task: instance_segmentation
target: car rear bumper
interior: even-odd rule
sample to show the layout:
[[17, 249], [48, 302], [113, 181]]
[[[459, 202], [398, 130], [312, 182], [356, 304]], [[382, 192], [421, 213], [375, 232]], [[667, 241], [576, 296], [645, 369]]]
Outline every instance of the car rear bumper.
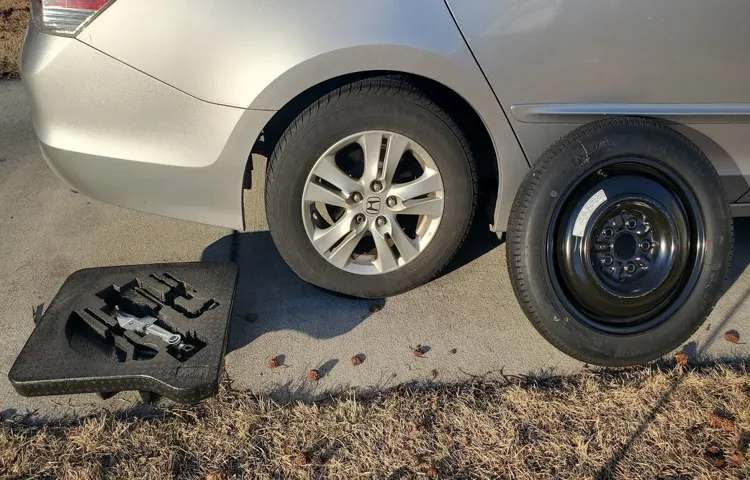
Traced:
[[32, 26], [28, 30], [20, 62], [21, 73], [31, 104], [34, 127], [44, 157], [54, 172], [73, 189], [101, 201], [161, 215], [238, 229], [243, 228], [242, 207], [242, 187], [245, 170], [253, 143], [273, 112], [249, 110], [208, 103], [186, 94], [117, 60], [75, 39], [45, 35]]

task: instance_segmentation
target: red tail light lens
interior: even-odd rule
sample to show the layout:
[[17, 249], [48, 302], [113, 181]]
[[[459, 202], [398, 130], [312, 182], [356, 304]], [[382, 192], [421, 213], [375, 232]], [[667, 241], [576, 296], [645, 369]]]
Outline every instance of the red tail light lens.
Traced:
[[43, 4], [49, 7], [56, 7], [76, 9], [98, 10], [108, 3], [108, 0], [48, 0], [43, 2]]
[[46, 33], [61, 35], [73, 36], [77, 33], [110, 3], [115, 0], [31, 0], [32, 19], [37, 27]]

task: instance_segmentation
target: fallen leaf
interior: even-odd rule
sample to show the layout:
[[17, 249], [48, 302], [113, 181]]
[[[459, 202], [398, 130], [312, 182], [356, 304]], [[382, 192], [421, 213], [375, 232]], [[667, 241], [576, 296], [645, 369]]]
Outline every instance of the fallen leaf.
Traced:
[[439, 473], [437, 469], [434, 467], [430, 467], [426, 472], [427, 477], [431, 479], [436, 479], [439, 477]]
[[434, 368], [431, 372], [431, 376], [433, 379], [437, 378], [438, 375], [438, 371], [435, 369]]
[[370, 313], [374, 314], [382, 310], [382, 306], [379, 304], [371, 304], [369, 308]]
[[305, 453], [299, 453], [295, 458], [294, 462], [297, 466], [301, 467], [307, 464], [309, 462]]
[[683, 366], [687, 366], [688, 362], [689, 362], [689, 358], [686, 354], [681, 352], [676, 355], [675, 356], [675, 360], [678, 365]]
[[308, 379], [312, 381], [316, 381], [320, 379], [320, 373], [319, 371], [315, 369], [311, 369], [308, 373], [307, 375]]
[[718, 446], [713, 445], [706, 448], [704, 454], [705, 459], [713, 466], [720, 469], [724, 468], [728, 464], [724, 458], [724, 453]]
[[452, 349], [447, 353], [450, 355], [455, 355], [457, 352], [457, 350], [458, 349], [454, 348]]
[[284, 448], [284, 454], [287, 455], [291, 455], [292, 453], [292, 448], [288, 441], [286, 441], [285, 440], [283, 450]]
[[469, 446], [471, 443], [470, 437], [466, 436], [463, 436], [462, 438], [462, 442], [465, 446]]
[[739, 344], [740, 339], [739, 334], [733, 331], [729, 331], [724, 334], [724, 339], [728, 342], [734, 344]]
[[357, 366], [362, 364], [363, 360], [361, 355], [359, 353], [351, 358], [351, 363], [353, 366]]
[[229, 476], [225, 471], [216, 471], [210, 473], [206, 475], [205, 479], [208, 480], [228, 480]]
[[268, 360], [268, 367], [271, 368], [276, 368], [280, 366], [282, 364], [281, 363], [278, 357], [275, 357]]
[[727, 458], [729, 462], [730, 463], [736, 466], [740, 466], [744, 464], [746, 457], [741, 451], [735, 450], [730, 454]]
[[721, 428], [728, 432], [734, 431], [735, 427], [735, 423], [733, 419], [713, 413], [709, 415], [709, 422], [711, 426], [717, 428]]
[[418, 357], [423, 357], [425, 352], [425, 351], [424, 347], [420, 344], [415, 347], [411, 347], [413, 356]]

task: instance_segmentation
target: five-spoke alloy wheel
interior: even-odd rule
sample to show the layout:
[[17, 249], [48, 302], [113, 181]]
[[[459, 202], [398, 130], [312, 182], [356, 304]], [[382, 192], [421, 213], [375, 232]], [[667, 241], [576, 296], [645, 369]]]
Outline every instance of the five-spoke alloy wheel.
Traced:
[[[392, 132], [378, 131], [367, 131], [348, 136], [335, 144], [323, 154], [313, 167], [302, 195], [302, 212], [305, 229], [310, 240], [320, 254], [335, 266], [351, 273], [367, 275], [392, 272], [416, 258], [430, 243], [440, 224], [443, 212], [444, 196], [443, 182], [435, 162], [423, 147], [406, 136]], [[349, 154], [352, 150], [362, 158], [360, 162], [352, 162]]]
[[333, 91], [300, 113], [277, 142], [267, 168], [266, 197], [267, 216], [272, 237], [283, 258], [302, 279], [328, 290], [359, 297], [381, 297], [409, 290], [430, 280], [448, 263], [464, 240], [472, 221], [477, 200], [476, 171], [472, 150], [466, 136], [451, 117], [415, 85], [399, 77], [377, 77], [360, 81]]

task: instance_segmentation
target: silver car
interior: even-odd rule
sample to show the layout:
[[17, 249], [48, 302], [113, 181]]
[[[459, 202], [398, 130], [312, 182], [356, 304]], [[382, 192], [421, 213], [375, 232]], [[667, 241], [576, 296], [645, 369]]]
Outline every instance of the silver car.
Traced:
[[270, 231], [281, 255], [300, 278], [329, 290], [360, 297], [380, 297], [412, 289], [432, 279], [458, 251], [473, 221], [485, 223], [500, 236], [505, 235], [510, 276], [519, 301], [538, 332], [563, 351], [586, 362], [615, 366], [648, 361], [678, 346], [700, 326], [721, 294], [732, 252], [732, 216], [750, 213], [750, 68], [748, 64], [750, 3], [738, 0], [259, 0], [31, 0], [33, 17], [22, 53], [21, 72], [33, 106], [34, 125], [45, 160], [70, 188], [103, 201], [152, 213], [241, 230], [243, 226], [243, 189], [251, 187], [252, 153], [268, 156], [265, 200]]

